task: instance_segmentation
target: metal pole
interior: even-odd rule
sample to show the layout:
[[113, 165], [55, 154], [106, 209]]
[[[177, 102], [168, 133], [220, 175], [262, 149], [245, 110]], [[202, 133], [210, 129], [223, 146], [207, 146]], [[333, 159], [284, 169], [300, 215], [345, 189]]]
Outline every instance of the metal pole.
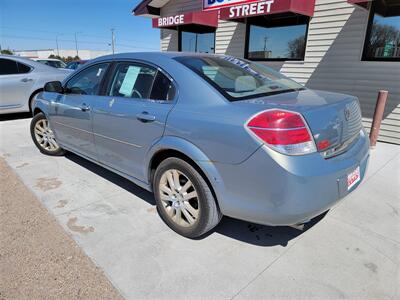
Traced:
[[76, 56], [79, 57], [78, 47], [77, 38], [77, 32], [75, 32], [75, 38], [76, 52]]
[[58, 58], [59, 56], [59, 48], [58, 39], [58, 35], [56, 35], [56, 40], [57, 54]]
[[374, 113], [372, 125], [370, 133], [370, 144], [371, 148], [375, 148], [379, 134], [381, 123], [383, 116], [387, 99], [388, 95], [388, 91], [382, 90], [379, 91], [379, 92], [377, 101]]
[[112, 52], [114, 55], [115, 51], [115, 34], [114, 29], [111, 29], [112, 37]]

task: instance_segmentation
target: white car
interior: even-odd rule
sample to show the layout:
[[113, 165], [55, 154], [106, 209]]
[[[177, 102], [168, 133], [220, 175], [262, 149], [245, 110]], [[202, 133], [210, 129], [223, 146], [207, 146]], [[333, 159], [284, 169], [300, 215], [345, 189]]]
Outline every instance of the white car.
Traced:
[[36, 61], [49, 66], [52, 67], [60, 69], [66, 69], [67, 65], [67, 64], [62, 61], [58, 59], [48, 58], [32, 58], [32, 60]]
[[45, 83], [56, 80], [61, 81], [72, 72], [68, 70], [60, 70], [29, 59], [15, 56], [4, 55], [0, 55], [0, 114], [14, 113], [19, 112], [30, 112], [34, 98], [43, 90]]

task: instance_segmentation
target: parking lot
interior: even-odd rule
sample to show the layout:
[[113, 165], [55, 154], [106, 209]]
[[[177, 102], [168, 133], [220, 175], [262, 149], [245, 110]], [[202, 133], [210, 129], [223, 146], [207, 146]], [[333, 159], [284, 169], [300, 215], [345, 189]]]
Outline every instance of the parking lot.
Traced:
[[122, 296], [128, 299], [181, 299], [185, 298], [218, 299], [259, 299], [263, 298], [330, 299], [344, 298], [359, 299], [399, 299], [400, 295], [400, 146], [381, 143], [373, 150], [367, 177], [362, 186], [324, 216], [315, 220], [303, 231], [288, 227], [274, 228], [226, 218], [221, 223], [212, 233], [198, 240], [189, 240], [174, 233], [158, 217], [152, 195], [123, 178], [108, 171], [73, 154], [69, 154], [65, 157], [50, 157], [41, 155], [31, 140], [29, 132], [29, 119], [11, 119], [0, 122], [0, 154], [42, 204], [50, 211], [65, 230], [94, 262], [100, 267]]

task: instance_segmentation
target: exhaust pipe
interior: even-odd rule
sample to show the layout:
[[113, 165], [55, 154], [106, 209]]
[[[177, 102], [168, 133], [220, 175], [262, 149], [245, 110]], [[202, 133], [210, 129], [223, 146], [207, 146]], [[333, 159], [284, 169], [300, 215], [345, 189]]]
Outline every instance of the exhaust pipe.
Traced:
[[305, 225], [311, 221], [312, 220], [308, 220], [304, 221], [304, 222], [292, 225], [287, 226], [290, 227], [300, 231], [303, 231], [305, 229]]
[[305, 225], [303, 222], [302, 224], [298, 224], [290, 225], [288, 226], [290, 227], [297, 230], [302, 231], [304, 230]]

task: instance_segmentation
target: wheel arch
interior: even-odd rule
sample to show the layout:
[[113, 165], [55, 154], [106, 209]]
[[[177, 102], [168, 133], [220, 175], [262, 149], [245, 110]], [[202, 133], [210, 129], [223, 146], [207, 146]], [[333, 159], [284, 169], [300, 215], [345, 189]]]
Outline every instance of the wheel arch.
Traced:
[[43, 109], [41, 109], [37, 107], [33, 109], [35, 110], [32, 112], [33, 116], [37, 115], [39, 113], [45, 113], [41, 110]]
[[157, 144], [153, 148], [148, 157], [148, 169], [147, 173], [150, 187], [153, 191], [153, 181], [155, 170], [162, 161], [170, 157], [176, 157], [181, 159], [188, 163], [200, 173], [209, 186], [218, 205], [219, 206], [220, 193], [223, 186], [222, 178], [214, 164], [202, 151], [193, 144], [188, 141], [175, 137], [165, 137]]
[[29, 98], [29, 102], [28, 103], [30, 112], [34, 115], [35, 115], [34, 111], [36, 110], [34, 108], [32, 111], [32, 101], [35, 95], [39, 94], [39, 93], [44, 91], [43, 87], [38, 89], [34, 90], [31, 94]]

